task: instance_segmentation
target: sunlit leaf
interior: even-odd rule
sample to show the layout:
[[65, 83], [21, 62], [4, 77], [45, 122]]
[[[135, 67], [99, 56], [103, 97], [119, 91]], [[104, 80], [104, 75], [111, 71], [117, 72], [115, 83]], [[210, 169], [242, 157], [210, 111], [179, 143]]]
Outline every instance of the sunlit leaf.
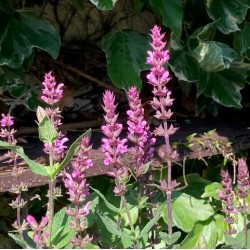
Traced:
[[207, 8], [207, 12], [210, 17], [213, 21], [218, 21], [217, 26], [219, 30], [225, 34], [229, 34], [230, 33], [239, 30], [238, 24], [239, 24], [244, 20], [247, 13], [248, 8], [250, 8], [250, 1], [248, 0], [210, 0], [205, 2]]

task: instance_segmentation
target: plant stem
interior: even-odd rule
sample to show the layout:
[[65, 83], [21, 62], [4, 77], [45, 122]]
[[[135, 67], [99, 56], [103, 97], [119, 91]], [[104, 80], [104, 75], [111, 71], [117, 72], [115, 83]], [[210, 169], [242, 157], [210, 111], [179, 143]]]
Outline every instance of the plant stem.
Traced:
[[[167, 182], [168, 189], [169, 189], [166, 194], [167, 194], [167, 201], [168, 219], [168, 235], [171, 236], [172, 234], [172, 212], [171, 201], [171, 197], [172, 175], [172, 163], [169, 159], [167, 162], [168, 173]], [[165, 141], [167, 154], [170, 156], [172, 151], [169, 140], [168, 128], [167, 121], [164, 121], [163, 126], [164, 124], [165, 137], [164, 135]]]
[[[49, 233], [49, 247], [51, 247], [52, 233], [53, 222], [54, 212], [54, 200], [55, 190], [56, 176], [49, 181], [49, 187], [48, 196], [49, 194], [48, 201], [48, 211], [47, 209], [48, 214], [48, 218], [49, 224], [48, 223]], [[53, 152], [53, 143], [50, 144], [50, 149], [49, 158], [50, 168], [52, 168], [54, 163]]]
[[53, 222], [54, 212], [54, 203], [55, 187], [55, 179], [53, 179], [49, 181], [49, 194], [48, 211], [49, 224], [48, 226], [50, 235], [49, 236], [49, 247], [51, 247], [51, 243], [52, 237], [51, 239], [52, 233]]
[[[134, 237], [136, 236], [135, 233], [134, 225], [133, 225], [131, 217], [127, 204], [124, 194], [123, 196], [122, 194], [121, 199], [121, 200], [125, 209], [126, 213], [127, 214], [130, 226], [132, 232]], [[139, 243], [137, 238], [135, 244], [134, 248], [135, 247], [137, 250], [139, 247]]]

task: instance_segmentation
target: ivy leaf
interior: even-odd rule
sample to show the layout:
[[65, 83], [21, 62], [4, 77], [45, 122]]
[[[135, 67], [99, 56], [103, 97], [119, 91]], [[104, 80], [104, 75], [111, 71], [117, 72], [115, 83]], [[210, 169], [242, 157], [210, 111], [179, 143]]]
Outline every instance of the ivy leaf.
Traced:
[[220, 71], [229, 68], [232, 62], [232, 61], [236, 59], [237, 55], [236, 51], [231, 48], [225, 44], [213, 41], [208, 41], [200, 43], [193, 51], [192, 49], [191, 55], [195, 58], [199, 65], [204, 71], [211, 72]]
[[215, 249], [217, 240], [217, 234], [218, 234], [216, 226], [213, 220], [211, 219], [204, 222], [200, 222], [195, 225], [193, 230], [189, 233], [182, 243], [181, 248], [182, 249], [193, 249], [197, 248], [202, 249]]
[[197, 199], [191, 196], [184, 193], [180, 194], [179, 192], [179, 196], [175, 199], [174, 199], [172, 204], [173, 214], [173, 219], [177, 227], [181, 229], [185, 232], [189, 232], [193, 229], [195, 224], [199, 221], [204, 221], [214, 214], [214, 210], [210, 204], [206, 204], [204, 200]]
[[239, 24], [244, 20], [247, 13], [248, 8], [250, 8], [250, 1], [248, 0], [211, 0], [209, 1], [205, 1], [207, 12], [210, 18], [215, 21], [218, 21], [217, 26], [220, 31], [225, 34], [228, 34], [239, 30], [238, 24]]
[[241, 33], [242, 48], [241, 51], [243, 53], [247, 51], [249, 48], [250, 50], [250, 34], [249, 36], [250, 30], [250, 23], [245, 23], [244, 27]]
[[89, 0], [100, 10], [112, 10], [114, 6], [117, 1], [118, 0]]
[[245, 76], [238, 73], [232, 69], [229, 69], [218, 72], [201, 72], [201, 77], [199, 82], [197, 85], [197, 94], [198, 98], [202, 93], [207, 97], [211, 97], [216, 102], [227, 107], [241, 108], [241, 95], [240, 90], [245, 86], [246, 82]]
[[183, 11], [182, 0], [174, 0], [176, 1], [168, 0], [150, 0], [149, 2], [152, 7], [156, 10], [156, 13], [160, 13], [162, 19], [162, 23], [167, 27], [171, 29], [176, 36], [180, 37], [182, 30], [182, 25]]
[[132, 30], [123, 30], [125, 31], [120, 31], [108, 33], [104, 38], [102, 46], [103, 51], [106, 53], [108, 74], [110, 78], [114, 85], [127, 91], [129, 87], [136, 85], [140, 90], [141, 84], [140, 72], [144, 70], [149, 69], [149, 66], [145, 64], [146, 58], [146, 52], [149, 48], [149, 37], [147, 36]]
[[216, 191], [216, 190], [221, 189], [222, 189], [222, 185], [220, 183], [216, 182], [212, 183], [206, 186], [205, 189], [204, 193], [202, 194], [201, 198], [213, 197], [214, 199], [219, 200], [218, 195]]
[[169, 54], [171, 54], [170, 62], [169, 60], [169, 65], [171, 69], [175, 74], [176, 77], [180, 80], [191, 82], [197, 81], [199, 78], [199, 68], [196, 62], [187, 51], [181, 51], [177, 50], [179, 51], [173, 51]]
[[12, 14], [7, 23], [4, 22], [5, 25], [1, 24], [0, 29], [0, 50], [1, 54], [0, 61], [0, 65], [6, 65], [12, 68], [16, 68], [20, 67], [25, 59], [29, 57], [32, 53], [34, 48], [38, 48], [47, 52], [55, 59], [58, 56], [60, 47], [60, 37], [58, 32], [49, 22], [34, 14], [28, 11], [20, 10], [12, 13]]

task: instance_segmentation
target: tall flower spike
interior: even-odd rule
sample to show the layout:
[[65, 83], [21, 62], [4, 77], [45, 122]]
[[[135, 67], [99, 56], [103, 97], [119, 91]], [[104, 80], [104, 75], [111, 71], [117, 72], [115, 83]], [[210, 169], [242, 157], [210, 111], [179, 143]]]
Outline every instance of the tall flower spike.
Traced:
[[85, 173], [87, 169], [93, 166], [93, 163], [89, 156], [89, 152], [92, 147], [88, 145], [90, 141], [88, 137], [83, 137], [80, 145], [80, 149], [77, 154], [76, 160], [71, 162], [73, 169], [72, 173], [66, 173], [64, 179], [64, 184], [68, 191], [69, 196], [69, 200], [75, 205], [74, 208], [69, 207], [66, 211], [68, 215], [72, 216], [72, 220], [70, 222], [70, 228], [74, 229], [78, 234], [72, 238], [72, 244], [78, 247], [83, 248], [86, 243], [91, 241], [91, 239], [88, 235], [84, 238], [82, 238], [80, 232], [84, 231], [87, 227], [85, 218], [89, 213], [92, 202], [87, 202], [84, 206], [80, 205], [85, 201], [86, 196], [89, 195], [89, 190], [85, 176]]
[[110, 91], [106, 90], [103, 97], [103, 104], [104, 102], [103, 108], [106, 114], [104, 116], [105, 122], [106, 120], [106, 125], [105, 125], [101, 127], [103, 134], [107, 137], [102, 139], [102, 150], [105, 154], [104, 164], [109, 165], [114, 168], [119, 168], [120, 166], [120, 156], [125, 153], [127, 152], [127, 147], [125, 144], [127, 143], [127, 139], [124, 139], [120, 140], [119, 137], [123, 127], [122, 124], [117, 123], [118, 114], [115, 114], [116, 107], [114, 94]]
[[59, 134], [58, 138], [53, 142], [53, 146], [52, 147], [47, 143], [44, 144], [44, 152], [48, 154], [50, 154], [52, 150], [53, 152], [53, 157], [54, 161], [59, 161], [64, 155], [64, 153], [67, 148], [65, 144], [68, 140], [59, 130], [58, 126], [61, 125], [61, 111], [54, 105], [56, 104], [60, 101], [63, 96], [63, 89], [64, 85], [63, 83], [57, 84], [53, 75], [52, 77], [52, 72], [50, 72], [45, 74], [44, 81], [42, 84], [43, 86], [41, 100], [42, 100], [51, 107], [46, 108], [46, 112], [49, 118], [50, 118]]
[[130, 87], [127, 94], [130, 108], [127, 112], [128, 118], [127, 125], [128, 123], [128, 139], [135, 144], [134, 150], [136, 170], [136, 175], [137, 177], [143, 172], [145, 164], [149, 162], [152, 159], [154, 151], [154, 146], [156, 139], [152, 137], [149, 127], [148, 123], [144, 119], [144, 110], [142, 107], [141, 102], [138, 91], [136, 87]]
[[234, 206], [234, 193], [232, 187], [232, 180], [230, 176], [229, 175], [228, 171], [226, 171], [222, 170], [221, 173], [222, 178], [221, 182], [223, 189], [223, 191], [219, 190], [216, 190], [218, 194], [218, 196], [221, 201], [223, 206], [223, 210], [222, 210], [225, 214], [226, 215], [224, 220], [227, 225], [228, 225], [228, 229], [225, 230], [225, 233], [229, 235], [237, 233], [236, 229], [232, 226], [235, 222], [234, 215], [236, 215], [238, 213], [235, 207]]
[[123, 127], [122, 124], [117, 123], [118, 114], [115, 113], [116, 108], [114, 95], [110, 90], [106, 90], [103, 96], [103, 104], [104, 102], [103, 108], [105, 112], [104, 118], [107, 124], [101, 127], [103, 134], [107, 137], [102, 139], [102, 152], [104, 152], [105, 156], [104, 160], [104, 164], [110, 166], [110, 170], [107, 174], [115, 178], [116, 188], [115, 186], [114, 193], [120, 196], [124, 194], [126, 190], [125, 183], [127, 179], [128, 175], [128, 169], [126, 166], [122, 166], [121, 161], [121, 155], [127, 152], [127, 139], [120, 139], [119, 137]]
[[163, 181], [162, 184], [162, 190], [166, 192], [167, 199], [168, 219], [168, 233], [171, 237], [172, 233], [172, 217], [171, 196], [171, 192], [179, 183], [172, 181], [172, 160], [177, 157], [177, 152], [172, 150], [169, 139], [169, 136], [175, 133], [177, 129], [172, 125], [168, 126], [168, 121], [171, 117], [173, 113], [169, 107], [173, 104], [173, 100], [171, 97], [171, 91], [167, 89], [166, 85], [171, 78], [169, 72], [165, 70], [164, 65], [168, 62], [169, 58], [169, 50], [165, 50], [166, 43], [163, 41], [165, 34], [161, 34], [161, 29], [156, 24], [151, 30], [151, 34], [152, 42], [150, 43], [152, 50], [147, 52], [148, 55], [147, 60], [147, 64], [151, 65], [151, 70], [147, 77], [149, 83], [154, 87], [152, 92], [154, 96], [153, 100], [150, 102], [152, 106], [156, 111], [155, 117], [163, 123], [160, 126], [156, 128], [154, 132], [156, 136], [164, 136], [165, 140], [165, 146], [167, 158], [163, 160], [167, 161], [168, 171], [168, 177], [167, 183]]
[[150, 103], [156, 111], [155, 117], [163, 122], [163, 127], [161, 124], [155, 131], [156, 136], [164, 136], [166, 144], [166, 149], [169, 154], [173, 153], [170, 146], [169, 141], [169, 136], [176, 132], [177, 128], [170, 126], [168, 129], [167, 122], [171, 117], [173, 113], [171, 111], [169, 107], [172, 106], [174, 99], [171, 98], [171, 91], [167, 89], [166, 85], [169, 81], [171, 79], [167, 70], [165, 70], [164, 65], [168, 62], [169, 58], [169, 50], [164, 50], [166, 43], [162, 41], [164, 38], [164, 34], [161, 34], [161, 30], [159, 26], [155, 26], [152, 30], [150, 35], [152, 39], [151, 48], [152, 46], [152, 51], [148, 51], [147, 64], [151, 65], [151, 72], [147, 76], [149, 83], [153, 86], [153, 90], [154, 98]]

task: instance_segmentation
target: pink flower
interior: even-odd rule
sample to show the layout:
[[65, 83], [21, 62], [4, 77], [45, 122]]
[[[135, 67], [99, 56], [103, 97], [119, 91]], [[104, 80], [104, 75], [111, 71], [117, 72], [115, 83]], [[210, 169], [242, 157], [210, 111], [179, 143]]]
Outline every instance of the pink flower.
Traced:
[[104, 102], [103, 108], [105, 112], [104, 118], [107, 124], [101, 127], [102, 131], [106, 137], [102, 139], [102, 151], [103, 151], [105, 155], [104, 164], [106, 165], [110, 165], [115, 168], [119, 168], [120, 162], [120, 156], [125, 153], [127, 152], [127, 148], [126, 144], [128, 139], [124, 139], [120, 140], [119, 136], [122, 130], [122, 124], [117, 123], [118, 114], [115, 114], [116, 107], [114, 94], [110, 91], [106, 90], [103, 97], [103, 104]]
[[52, 77], [52, 72], [48, 72], [50, 73], [45, 74], [45, 78], [43, 83], [42, 83], [44, 87], [42, 91], [41, 101], [42, 99], [43, 101], [51, 106], [52, 106], [55, 104], [62, 98], [63, 94], [63, 89], [64, 85], [63, 83], [57, 84], [53, 75]]
[[69, 194], [69, 199], [74, 205], [74, 207], [68, 207], [66, 211], [67, 215], [72, 216], [70, 223], [70, 228], [74, 229], [79, 235], [75, 237], [81, 236], [79, 233], [86, 229], [87, 225], [84, 220], [80, 220], [80, 218], [84, 218], [90, 213], [90, 209], [92, 202], [88, 202], [84, 205], [82, 205], [86, 198], [89, 194], [89, 190], [86, 178], [85, 177], [85, 173], [87, 169], [93, 166], [93, 163], [89, 156], [89, 152], [91, 148], [88, 143], [90, 142], [89, 137], [83, 137], [80, 145], [80, 149], [78, 152], [75, 160], [70, 163], [73, 169], [71, 173], [65, 173], [63, 182], [65, 186], [68, 190], [67, 194]]
[[47, 232], [43, 232], [46, 228], [48, 224], [48, 218], [47, 216], [43, 217], [39, 225], [36, 220], [32, 215], [28, 215], [26, 219], [28, 223], [29, 224], [31, 229], [34, 233], [33, 236], [33, 240], [36, 244], [36, 248], [44, 248], [42, 247], [46, 246], [46, 240], [49, 236], [49, 233]]
[[130, 87], [127, 94], [130, 108], [127, 112], [128, 118], [127, 125], [128, 123], [128, 138], [131, 142], [135, 143], [134, 151], [135, 155], [136, 175], [139, 176], [142, 169], [146, 163], [150, 161], [153, 157], [154, 149], [155, 138], [153, 138], [149, 129], [149, 125], [147, 123], [144, 119], [144, 110], [142, 107], [141, 102], [138, 91], [137, 91], [136, 87]]
[[0, 120], [1, 126], [2, 127], [11, 127], [14, 123], [13, 119], [15, 118], [13, 117], [8, 114], [6, 115], [2, 114], [2, 119]]

